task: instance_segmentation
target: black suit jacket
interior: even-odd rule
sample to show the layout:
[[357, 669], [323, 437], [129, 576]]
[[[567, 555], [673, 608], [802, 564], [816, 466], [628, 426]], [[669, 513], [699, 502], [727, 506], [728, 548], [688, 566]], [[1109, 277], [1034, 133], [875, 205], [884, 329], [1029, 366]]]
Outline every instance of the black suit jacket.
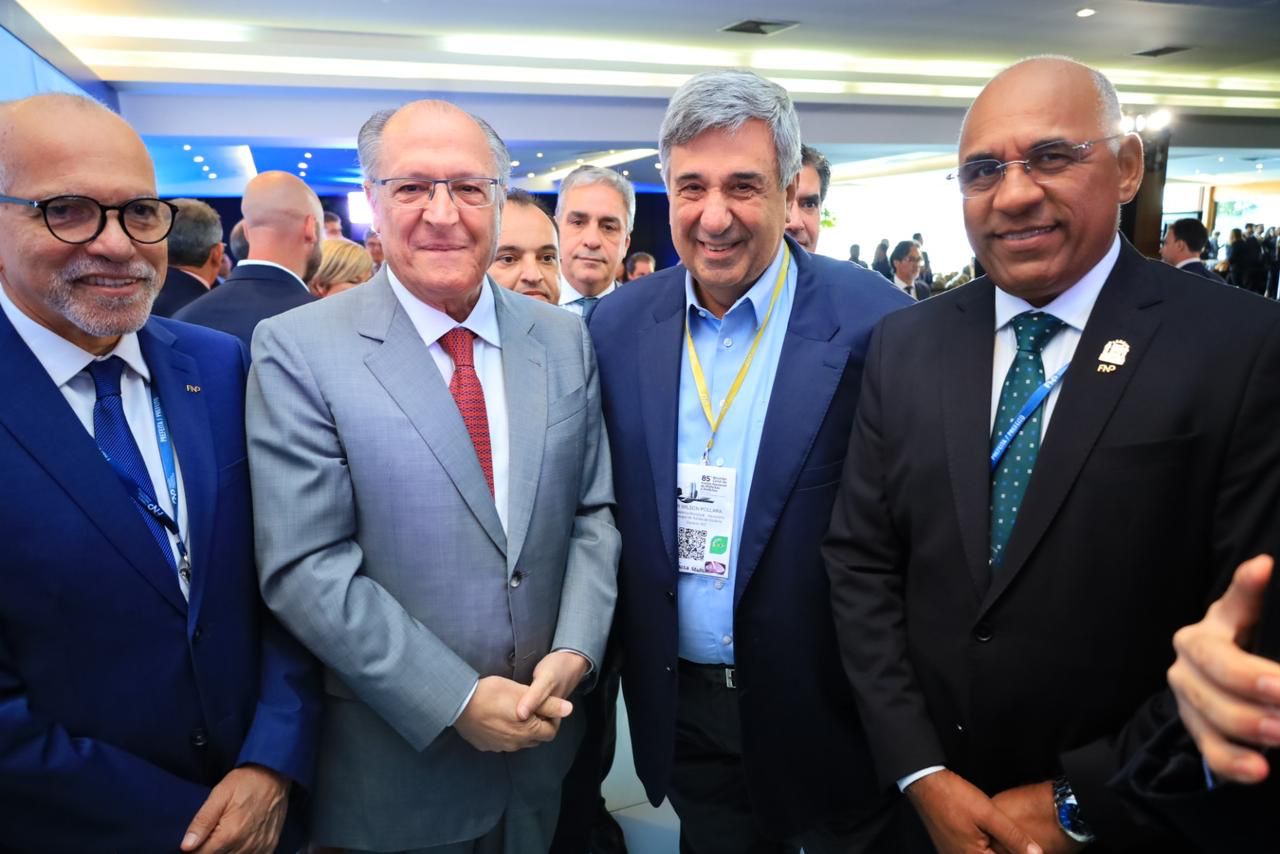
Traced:
[[1215, 272], [1209, 268], [1202, 262], [1197, 260], [1178, 268], [1186, 272], [1201, 276], [1214, 282], [1220, 284], [1226, 284], [1225, 280]]
[[[746, 782], [756, 816], [785, 835], [808, 829], [825, 816], [878, 796], [870, 756], [840, 663], [820, 545], [838, 484], [871, 331], [880, 316], [911, 303], [875, 273], [820, 256], [810, 256], [788, 238], [797, 272], [794, 302], [766, 416], [742, 534], [735, 584], [734, 634]], [[684, 265], [650, 274], [643, 288], [624, 288], [600, 303], [589, 325], [598, 357], [604, 412], [613, 455], [617, 524], [623, 539], [614, 633], [622, 645], [622, 684], [628, 710], [637, 771], [654, 805], [667, 794], [676, 733], [678, 613], [675, 509], [678, 403], [686, 303]]]
[[151, 315], [162, 317], [172, 317], [181, 309], [210, 291], [194, 275], [170, 266], [164, 284], [152, 307]]
[[239, 337], [249, 349], [256, 324], [262, 320], [314, 301], [315, 297], [293, 276], [278, 267], [259, 264], [246, 264], [241, 262], [221, 286], [209, 292], [174, 315], [176, 319], [220, 330]]
[[[999, 573], [993, 579], [988, 561], [990, 419], [995, 287], [987, 277], [885, 319], [873, 343], [841, 491], [826, 549], [843, 655], [884, 783], [932, 765], [945, 765], [990, 794], [1065, 773], [1101, 842], [1093, 851], [1181, 850], [1158, 822], [1109, 784], [1122, 764], [1167, 718], [1165, 676], [1174, 630], [1199, 619], [1241, 560], [1276, 546], [1280, 497], [1280, 305], [1145, 260], [1127, 242], [1092, 311], [1063, 385]], [[1118, 338], [1131, 345], [1125, 364], [1114, 367], [1098, 360], [1107, 343]]]

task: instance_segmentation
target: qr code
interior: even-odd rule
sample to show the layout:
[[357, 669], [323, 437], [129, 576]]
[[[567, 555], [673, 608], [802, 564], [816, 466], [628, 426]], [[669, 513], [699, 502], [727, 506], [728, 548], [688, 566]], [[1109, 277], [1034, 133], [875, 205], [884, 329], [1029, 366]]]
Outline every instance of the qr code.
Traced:
[[708, 531], [701, 529], [678, 528], [678, 556], [680, 560], [693, 560], [700, 561], [704, 558]]

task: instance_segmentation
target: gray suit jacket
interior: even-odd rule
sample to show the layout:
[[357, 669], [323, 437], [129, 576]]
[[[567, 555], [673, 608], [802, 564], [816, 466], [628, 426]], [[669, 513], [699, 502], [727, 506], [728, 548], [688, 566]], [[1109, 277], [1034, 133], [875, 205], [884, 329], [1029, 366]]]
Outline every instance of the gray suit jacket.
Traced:
[[365, 850], [413, 849], [480, 837], [498, 821], [515, 787], [528, 792], [557, 784], [573, 758], [581, 723], [570, 715], [554, 742], [514, 754], [479, 753], [448, 726], [479, 676], [501, 675], [527, 684], [536, 663], [552, 649], [573, 649], [599, 667], [613, 611], [620, 540], [613, 523], [611, 463], [603, 425], [594, 351], [578, 317], [493, 285], [511, 430], [508, 530], [504, 532], [460, 414], [423, 341], [393, 293], [384, 270], [358, 288], [264, 321], [254, 335], [247, 413], [260, 583], [267, 606], [325, 665], [326, 704], [314, 803], [314, 836], [318, 843]]

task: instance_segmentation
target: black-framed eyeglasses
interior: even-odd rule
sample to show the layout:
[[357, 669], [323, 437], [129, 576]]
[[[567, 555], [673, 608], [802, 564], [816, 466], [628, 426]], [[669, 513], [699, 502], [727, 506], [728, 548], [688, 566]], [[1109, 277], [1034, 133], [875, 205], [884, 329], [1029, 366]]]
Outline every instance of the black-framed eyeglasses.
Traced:
[[1034, 181], [1042, 184], [1051, 182], [1075, 165], [1086, 159], [1096, 145], [1125, 137], [1125, 133], [1077, 143], [1055, 141], [1042, 144], [1029, 150], [1024, 159], [1001, 161], [990, 159], [973, 160], [960, 165], [958, 170], [946, 176], [948, 180], [957, 182], [963, 198], [975, 198], [993, 190], [998, 185], [1009, 166], [1022, 166], [1027, 175]]
[[172, 203], [155, 198], [142, 197], [129, 200], [117, 205], [104, 205], [91, 197], [72, 195], [63, 195], [41, 200], [34, 200], [0, 194], [0, 202], [21, 205], [39, 210], [51, 234], [60, 241], [70, 244], [86, 244], [95, 240], [106, 227], [108, 212], [115, 211], [122, 230], [134, 243], [153, 244], [165, 240], [171, 231], [179, 209]]
[[499, 179], [486, 177], [462, 177], [449, 179], [411, 178], [392, 178], [378, 179], [372, 182], [385, 188], [392, 204], [401, 207], [423, 207], [433, 200], [437, 185], [443, 184], [453, 202], [460, 207], [488, 207], [496, 202]]

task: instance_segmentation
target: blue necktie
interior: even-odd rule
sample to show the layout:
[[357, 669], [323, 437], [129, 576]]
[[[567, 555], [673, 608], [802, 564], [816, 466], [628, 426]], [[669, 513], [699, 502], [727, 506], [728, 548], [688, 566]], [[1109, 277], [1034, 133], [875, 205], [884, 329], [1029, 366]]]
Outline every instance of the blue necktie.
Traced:
[[600, 297], [583, 297], [576, 301], [582, 305], [582, 315], [584, 322], [589, 322], [592, 315], [599, 301]]
[[[120, 357], [114, 356], [105, 360], [95, 360], [86, 368], [94, 381], [97, 398], [93, 411], [95, 440], [103, 453], [125, 474], [144, 490], [150, 500], [156, 502], [150, 475], [126, 419], [121, 394], [121, 378], [125, 363]], [[170, 566], [176, 571], [177, 567], [167, 531], [160, 522], [138, 505], [130, 489], [131, 502], [143, 518]]]
[[[1032, 473], [1040, 444], [1042, 416], [1047, 400], [1028, 418], [1008, 447], [992, 475], [990, 513], [990, 558], [993, 571], [999, 568]], [[992, 450], [1012, 424], [1029, 398], [1047, 380], [1041, 354], [1044, 345], [1066, 324], [1054, 316], [1040, 312], [1024, 312], [1011, 320], [1017, 339], [1017, 352], [1003, 383], [991, 441]]]

